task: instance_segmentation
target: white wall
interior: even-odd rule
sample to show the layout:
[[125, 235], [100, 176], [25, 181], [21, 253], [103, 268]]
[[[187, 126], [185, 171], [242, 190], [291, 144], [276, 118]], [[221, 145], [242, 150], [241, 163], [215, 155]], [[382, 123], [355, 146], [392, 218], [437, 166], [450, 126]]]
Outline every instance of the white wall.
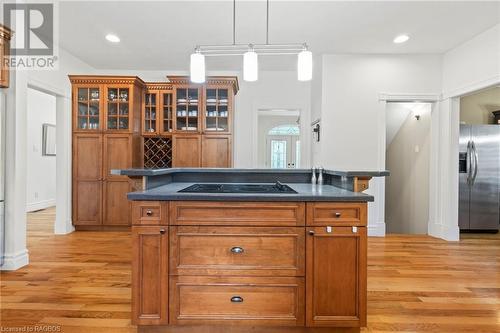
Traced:
[[430, 201], [430, 211], [429, 234], [438, 237], [448, 240], [459, 240], [458, 215], [458, 167], [459, 117], [460, 102], [458, 96], [468, 94], [500, 83], [500, 23], [490, 29], [444, 54], [443, 59], [443, 98], [437, 106], [439, 112], [432, 112], [431, 134], [432, 140], [431, 146]]
[[234, 143], [234, 168], [250, 168], [258, 166], [257, 111], [260, 109], [299, 109], [301, 114], [301, 146], [303, 147], [301, 161], [301, 167], [306, 168], [310, 167], [310, 153], [309, 149], [311, 140], [310, 128], [310, 82], [301, 82], [297, 80], [295, 71], [260, 71], [258, 82], [245, 82], [240, 77], [240, 91], [236, 99], [236, 105]]
[[500, 24], [497, 25], [444, 54], [443, 61], [443, 91], [444, 97], [451, 97], [465, 94], [500, 82]]
[[29, 212], [53, 206], [56, 204], [56, 156], [42, 156], [42, 128], [43, 124], [49, 124], [56, 125], [56, 97], [39, 91], [34, 89], [28, 88], [27, 101], [27, 179], [26, 210]]
[[[322, 85], [322, 109], [321, 113], [322, 131], [321, 147], [315, 157], [325, 168], [343, 170], [385, 170], [385, 102], [379, 101], [380, 93], [403, 94], [439, 94], [441, 90], [441, 56], [437, 55], [324, 55], [322, 65], [323, 70]], [[375, 202], [369, 205], [369, 235], [385, 235], [384, 210], [384, 178], [373, 178], [367, 193], [375, 195]]]
[[5, 231], [6, 235], [5, 254], [5, 260], [1, 270], [15, 270], [29, 263], [29, 259], [26, 244], [26, 202], [27, 180], [27, 95], [29, 86], [57, 95], [56, 102], [57, 144], [56, 170], [57, 174], [56, 184], [57, 190], [57, 208], [55, 228], [55, 233], [67, 233], [73, 230], [71, 222], [71, 87], [67, 74], [80, 73], [94, 74], [94, 69], [76, 57], [60, 49], [58, 70], [28, 71], [11, 71], [11, 86], [6, 92], [7, 105], [6, 120], [6, 160]]

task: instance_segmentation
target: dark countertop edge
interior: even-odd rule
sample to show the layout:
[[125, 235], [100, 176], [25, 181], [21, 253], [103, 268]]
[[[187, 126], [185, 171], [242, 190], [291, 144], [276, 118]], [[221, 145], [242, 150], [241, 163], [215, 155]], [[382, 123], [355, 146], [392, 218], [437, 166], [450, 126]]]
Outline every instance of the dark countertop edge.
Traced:
[[[138, 176], [157, 176], [178, 173], [265, 173], [270, 174], [277, 173], [290, 173], [307, 174], [312, 171], [309, 169], [243, 169], [221, 168], [166, 168], [164, 169], [133, 169], [111, 170], [111, 174], [115, 175]], [[330, 175], [344, 177], [382, 177], [389, 176], [390, 172], [385, 170], [381, 171], [346, 171], [324, 170], [325, 173]]]
[[138, 192], [134, 192], [127, 195], [128, 200], [137, 201], [250, 201], [267, 201], [292, 202], [296, 201], [313, 202], [323, 202], [327, 201], [334, 202], [374, 202], [374, 197], [370, 195], [356, 196], [317, 196], [313, 197], [309, 196], [291, 195], [270, 196], [262, 195], [256, 196], [226, 195], [208, 196], [205, 194], [196, 195], [190, 194], [186, 195], [180, 194], [167, 194], [163, 195], [159, 194], [146, 194]]

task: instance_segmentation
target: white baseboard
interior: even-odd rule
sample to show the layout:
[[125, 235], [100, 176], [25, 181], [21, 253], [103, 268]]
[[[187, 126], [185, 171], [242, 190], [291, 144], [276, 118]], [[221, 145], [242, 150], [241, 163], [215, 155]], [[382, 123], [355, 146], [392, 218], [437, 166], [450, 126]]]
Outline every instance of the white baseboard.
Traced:
[[0, 266], [0, 270], [10, 271], [19, 269], [20, 268], [29, 264], [29, 257], [27, 248], [26, 250], [13, 254], [5, 254], [3, 258], [4, 259], [3, 264], [4, 265]]
[[377, 223], [369, 224], [368, 227], [368, 236], [383, 237], [385, 237], [386, 231], [386, 226], [385, 222], [375, 222]]
[[458, 227], [458, 224], [455, 228], [450, 228], [444, 225], [433, 222], [430, 222], [428, 226], [428, 234], [431, 236], [445, 240], [450, 241], [459, 241], [460, 237], [459, 232], [460, 234], [460, 231]]
[[60, 235], [68, 234], [74, 232], [75, 230], [74, 226], [72, 225], [72, 221], [70, 220], [63, 223], [59, 223], [56, 218], [56, 221], [54, 231], [55, 234]]
[[56, 205], [56, 200], [54, 199], [47, 199], [49, 200], [44, 200], [27, 204], [26, 208], [26, 212], [31, 212], [52, 207]]

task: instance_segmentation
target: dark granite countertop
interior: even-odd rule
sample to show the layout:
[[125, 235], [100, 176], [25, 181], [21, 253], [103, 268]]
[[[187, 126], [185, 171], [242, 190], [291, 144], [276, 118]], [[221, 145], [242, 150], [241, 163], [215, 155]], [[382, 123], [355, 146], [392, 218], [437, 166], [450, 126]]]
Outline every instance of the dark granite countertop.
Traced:
[[[134, 169], [112, 170], [111, 174], [117, 175], [136, 176], [155, 176], [179, 173], [219, 173], [236, 174], [240, 173], [263, 174], [310, 174], [312, 169], [247, 169], [225, 168], [165, 168], [163, 169]], [[374, 177], [389, 176], [389, 171], [346, 171], [330, 170], [324, 169], [325, 174], [344, 177]]]
[[162, 185], [148, 190], [133, 192], [128, 194], [128, 200], [144, 200], [148, 201], [159, 200], [171, 201], [175, 200], [220, 201], [322, 201], [337, 201], [368, 202], [374, 200], [373, 196], [362, 193], [358, 193], [330, 185], [315, 185], [300, 183], [288, 183], [287, 185], [299, 193], [294, 194], [272, 193], [261, 194], [249, 193], [179, 193], [178, 191], [194, 184], [193, 182], [173, 182], [168, 184]]

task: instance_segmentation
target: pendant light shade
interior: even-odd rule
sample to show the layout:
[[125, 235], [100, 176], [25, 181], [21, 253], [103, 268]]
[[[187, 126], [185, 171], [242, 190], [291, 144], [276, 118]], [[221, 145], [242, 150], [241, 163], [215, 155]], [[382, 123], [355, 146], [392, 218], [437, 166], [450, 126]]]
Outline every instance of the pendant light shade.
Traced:
[[258, 56], [256, 52], [252, 48], [243, 54], [243, 79], [246, 81], [257, 81], [258, 77]]
[[297, 68], [298, 80], [301, 81], [308, 81], [312, 79], [312, 53], [306, 49], [305, 49], [298, 54], [298, 64]]
[[205, 81], [205, 56], [198, 51], [192, 54], [191, 53], [190, 62], [190, 78], [193, 83], [204, 83]]

